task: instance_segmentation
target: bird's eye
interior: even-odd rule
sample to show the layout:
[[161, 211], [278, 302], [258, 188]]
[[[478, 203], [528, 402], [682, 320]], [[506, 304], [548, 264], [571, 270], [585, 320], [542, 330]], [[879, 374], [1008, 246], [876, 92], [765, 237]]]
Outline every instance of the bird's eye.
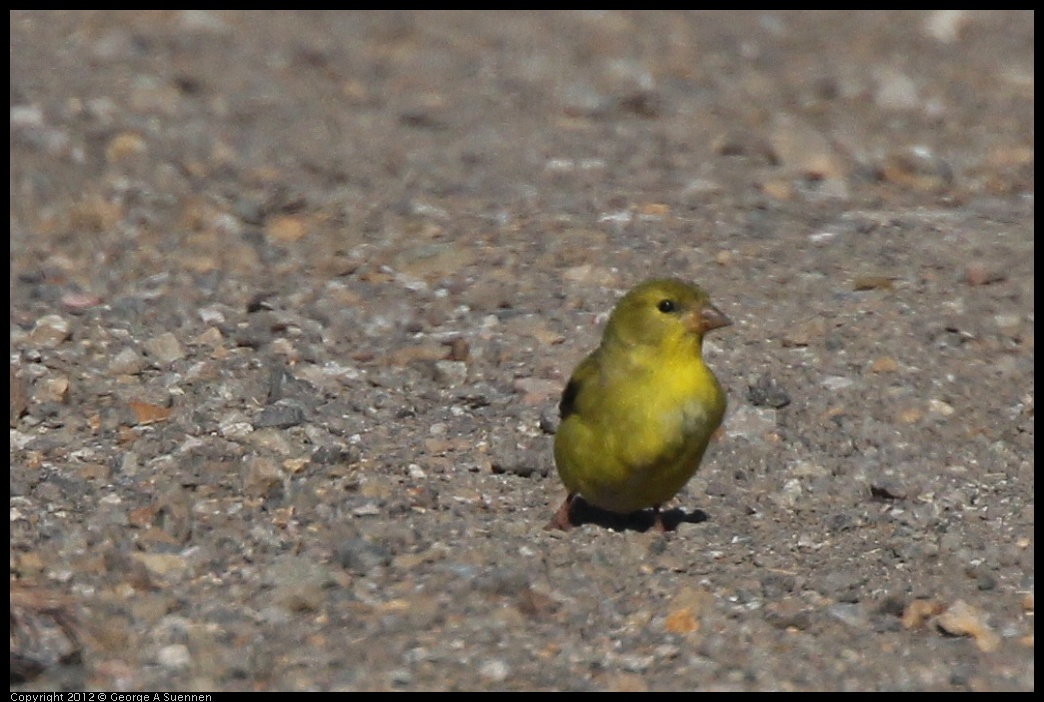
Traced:
[[667, 299], [663, 299], [658, 303], [657, 308], [660, 312], [665, 313], [670, 313], [675, 311], [676, 307], [675, 303], [671, 300]]

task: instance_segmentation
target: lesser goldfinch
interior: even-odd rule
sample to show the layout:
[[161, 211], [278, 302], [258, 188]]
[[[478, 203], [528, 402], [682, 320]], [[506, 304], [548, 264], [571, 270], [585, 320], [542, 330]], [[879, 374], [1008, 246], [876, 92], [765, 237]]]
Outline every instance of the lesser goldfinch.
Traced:
[[722, 422], [726, 406], [724, 390], [701, 356], [704, 333], [731, 324], [702, 288], [674, 279], [656, 279], [642, 283], [623, 296], [611, 314], [600, 345], [578, 365], [568, 381], [559, 405], [562, 420], [555, 435], [554, 452], [557, 471], [569, 494], [547, 528], [571, 529], [570, 509], [577, 495], [598, 508], [623, 515], [653, 507], [657, 528], [664, 529], [659, 506], [676, 495], [696, 472], [712, 435]]

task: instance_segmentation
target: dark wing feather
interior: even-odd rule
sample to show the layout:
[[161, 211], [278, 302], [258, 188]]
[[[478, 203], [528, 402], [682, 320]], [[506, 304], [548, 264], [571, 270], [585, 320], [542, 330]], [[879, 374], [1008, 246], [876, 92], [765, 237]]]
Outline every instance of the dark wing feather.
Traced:
[[564, 390], [559, 405], [560, 414], [562, 421], [579, 411], [579, 397], [585, 387], [598, 373], [598, 363], [597, 359], [600, 348], [587, 357], [576, 367]]

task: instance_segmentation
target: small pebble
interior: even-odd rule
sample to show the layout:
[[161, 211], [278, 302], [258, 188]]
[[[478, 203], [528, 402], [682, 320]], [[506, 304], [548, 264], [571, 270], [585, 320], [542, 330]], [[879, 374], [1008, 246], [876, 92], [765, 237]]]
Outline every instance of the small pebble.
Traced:
[[69, 322], [59, 315], [51, 314], [39, 318], [29, 336], [30, 341], [35, 345], [45, 348], [55, 348], [69, 338], [71, 334]]
[[144, 349], [153, 360], [164, 365], [172, 363], [183, 358], [185, 354], [180, 343], [172, 332], [166, 332], [145, 342]]
[[480, 666], [479, 671], [481, 676], [493, 682], [501, 682], [505, 680], [510, 673], [510, 668], [507, 663], [500, 659], [494, 659], [485, 662]]
[[125, 347], [118, 352], [110, 361], [108, 370], [111, 375], [137, 375], [146, 367], [147, 363], [145, 359], [133, 348]]
[[180, 670], [188, 667], [191, 662], [191, 655], [187, 646], [183, 644], [171, 644], [160, 649], [157, 654], [157, 662], [162, 666], [170, 670]]
[[467, 379], [467, 364], [462, 361], [440, 360], [434, 363], [436, 382], [445, 387], [456, 387], [465, 383]]

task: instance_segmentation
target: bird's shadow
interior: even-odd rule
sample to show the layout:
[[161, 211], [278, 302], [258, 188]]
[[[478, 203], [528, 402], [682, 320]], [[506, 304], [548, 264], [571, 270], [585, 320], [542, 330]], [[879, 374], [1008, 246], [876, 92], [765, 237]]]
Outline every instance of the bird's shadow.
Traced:
[[[632, 531], [645, 532], [656, 528], [656, 514], [651, 508], [628, 514], [621, 514], [604, 510], [588, 503], [579, 496], [574, 499], [570, 509], [569, 521], [575, 528], [584, 524], [593, 524], [616, 531]], [[664, 531], [674, 532], [681, 523], [697, 524], [708, 520], [709, 516], [705, 511], [698, 509], [687, 512], [679, 507], [661, 511], [660, 515]]]

